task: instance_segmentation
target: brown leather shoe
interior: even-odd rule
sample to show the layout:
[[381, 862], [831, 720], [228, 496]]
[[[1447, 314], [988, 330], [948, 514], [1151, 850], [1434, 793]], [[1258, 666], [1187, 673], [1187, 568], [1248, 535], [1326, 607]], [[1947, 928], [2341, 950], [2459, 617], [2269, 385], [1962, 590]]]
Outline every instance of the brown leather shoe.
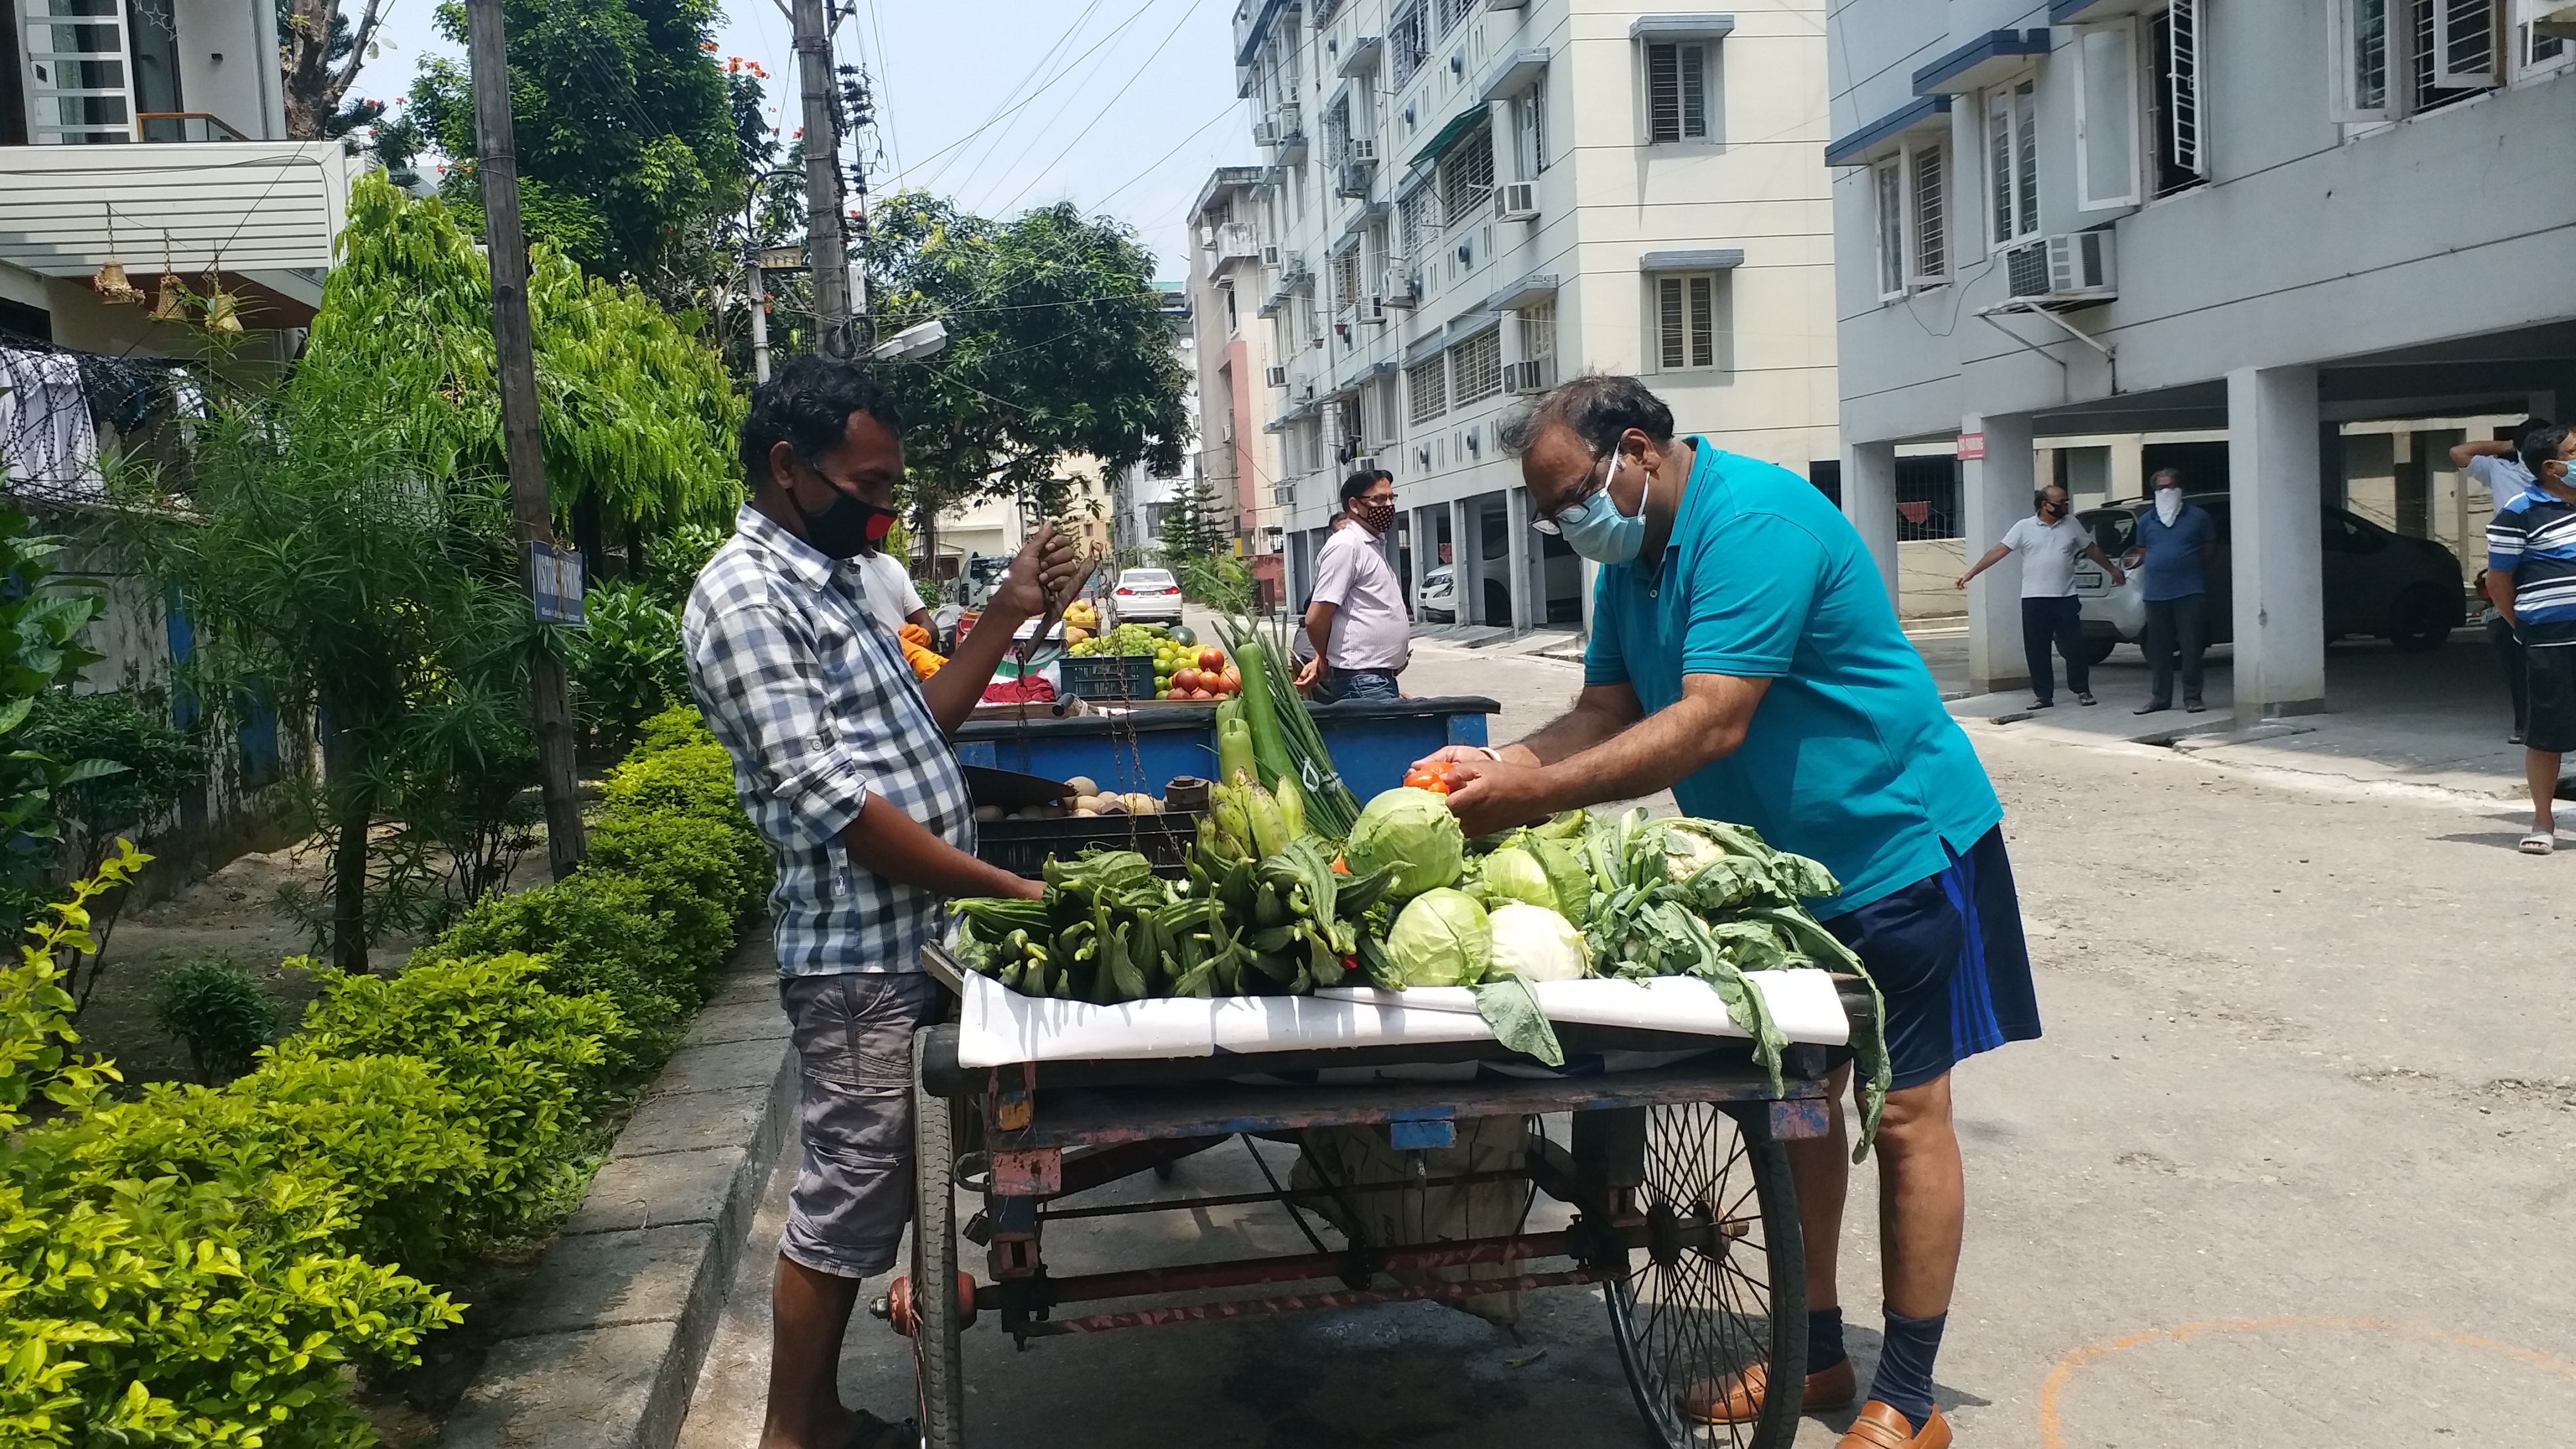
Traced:
[[1840, 1442], [1839, 1449], [1949, 1449], [1953, 1433], [1936, 1406], [1920, 1430], [1915, 1430], [1904, 1415], [1883, 1402], [1873, 1399], [1864, 1406]]
[[[1761, 1417], [1768, 1366], [1757, 1363], [1715, 1382], [1695, 1385], [1680, 1395], [1676, 1405], [1684, 1419], [1703, 1424], [1740, 1423]], [[1849, 1357], [1805, 1378], [1804, 1411], [1836, 1410], [1849, 1404], [1857, 1394], [1855, 1371]]]

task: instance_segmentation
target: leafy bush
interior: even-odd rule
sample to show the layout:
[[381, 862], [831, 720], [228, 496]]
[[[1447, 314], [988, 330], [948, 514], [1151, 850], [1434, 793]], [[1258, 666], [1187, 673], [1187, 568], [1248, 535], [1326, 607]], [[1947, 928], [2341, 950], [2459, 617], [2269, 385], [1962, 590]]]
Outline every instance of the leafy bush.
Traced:
[[55, 805], [62, 792], [121, 770], [122, 766], [77, 750], [56, 754], [24, 738], [5, 739], [21, 729], [44, 693], [67, 689], [85, 666], [104, 657], [79, 643], [79, 631], [104, 612], [104, 600], [96, 593], [68, 591], [50, 583], [52, 559], [63, 547], [60, 537], [31, 535], [28, 516], [0, 506], [0, 848], [0, 926], [12, 934], [39, 911], [55, 867], [51, 850], [26, 848], [28, 842], [53, 842], [61, 836]]
[[151, 1002], [156, 1027], [185, 1046], [199, 1081], [211, 1084], [236, 1077], [250, 1070], [258, 1050], [274, 1042], [284, 1014], [279, 1006], [245, 970], [231, 960], [216, 958], [190, 961], [161, 975], [154, 983]]
[[584, 599], [587, 628], [567, 634], [568, 663], [582, 718], [600, 749], [623, 749], [633, 741], [643, 721], [672, 709], [689, 698], [678, 610], [657, 600], [645, 587], [604, 580], [590, 586]]
[[437, 941], [414, 956], [414, 971], [425, 961], [522, 951], [542, 961], [539, 983], [558, 995], [602, 995], [616, 1005], [624, 1030], [606, 1039], [609, 1065], [618, 1072], [660, 1064], [676, 1046], [700, 1000], [700, 964], [685, 957], [674, 944], [644, 885], [630, 877], [587, 869], [562, 882], [483, 900]]
[[587, 870], [626, 875], [643, 885], [676, 950], [710, 972], [719, 969], [734, 945], [739, 923], [765, 886], [765, 854], [756, 873], [750, 862], [759, 842], [755, 836], [747, 849], [742, 832], [730, 822], [673, 811], [644, 811], [608, 817], [590, 831]]
[[[0, 1443], [51, 1449], [126, 1442], [294, 1448], [366, 1445], [374, 1431], [344, 1399], [349, 1366], [413, 1362], [424, 1334], [462, 1318], [453, 1303], [414, 1278], [347, 1253], [343, 1242], [357, 1227], [348, 1188], [297, 1162], [273, 1172], [190, 1179], [152, 1164], [120, 1175], [128, 1156], [99, 1150], [117, 1135], [103, 1117], [149, 1126], [148, 1112], [105, 1106], [104, 1091], [119, 1075], [109, 1063], [75, 1057], [57, 951], [85, 951], [88, 902], [129, 881], [147, 858], [127, 844], [33, 929], [16, 962], [0, 970]], [[24, 1106], [40, 1092], [64, 1110], [60, 1120], [30, 1129]]]
[[[148, 706], [126, 689], [79, 695], [58, 688], [38, 696], [23, 729], [24, 747], [60, 761], [92, 756], [124, 768], [88, 776], [55, 793], [52, 812], [64, 828], [62, 847], [48, 868], [74, 879], [89, 878], [115, 850], [119, 836], [134, 836], [174, 812], [181, 795], [206, 779], [205, 748], [166, 722], [158, 703]], [[106, 950], [128, 894], [119, 890], [103, 897], [91, 929], [99, 950], [65, 958], [66, 986], [75, 998], [74, 1016], [85, 1008], [103, 973]]]
[[676, 615], [683, 610], [697, 576], [732, 533], [731, 520], [721, 525], [684, 522], [657, 535], [647, 543], [642, 583], [646, 592]]
[[640, 728], [637, 741], [626, 759], [630, 763], [682, 746], [715, 742], [702, 716], [694, 707], [682, 705], [646, 720]]

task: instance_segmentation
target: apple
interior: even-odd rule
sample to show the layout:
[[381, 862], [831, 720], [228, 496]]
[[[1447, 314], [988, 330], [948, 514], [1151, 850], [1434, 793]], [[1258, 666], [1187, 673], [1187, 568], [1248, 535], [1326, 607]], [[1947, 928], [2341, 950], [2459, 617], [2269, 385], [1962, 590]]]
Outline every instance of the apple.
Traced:
[[1200, 687], [1203, 677], [1199, 668], [1185, 667], [1173, 673], [1172, 680], [1175, 690], [1194, 691]]

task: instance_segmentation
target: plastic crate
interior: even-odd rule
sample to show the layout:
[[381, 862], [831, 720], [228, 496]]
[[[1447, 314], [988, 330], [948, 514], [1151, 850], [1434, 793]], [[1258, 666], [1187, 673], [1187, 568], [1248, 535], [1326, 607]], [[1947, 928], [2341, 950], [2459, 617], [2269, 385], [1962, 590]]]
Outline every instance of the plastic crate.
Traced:
[[1155, 696], [1154, 658], [1149, 655], [1091, 656], [1065, 656], [1059, 660], [1059, 695], [1095, 700], [1152, 700]]
[[994, 821], [978, 825], [978, 858], [1003, 869], [1029, 878], [1037, 878], [1049, 856], [1070, 857], [1092, 848], [1134, 850], [1153, 864], [1158, 874], [1172, 878], [1182, 877], [1197, 836], [1198, 822], [1206, 812], [1187, 811], [1145, 815], [1117, 815]]

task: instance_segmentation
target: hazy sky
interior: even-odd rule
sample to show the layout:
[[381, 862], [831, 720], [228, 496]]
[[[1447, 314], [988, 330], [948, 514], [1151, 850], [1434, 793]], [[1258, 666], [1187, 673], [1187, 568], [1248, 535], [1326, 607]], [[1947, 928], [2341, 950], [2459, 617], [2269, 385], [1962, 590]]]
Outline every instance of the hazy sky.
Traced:
[[[840, 61], [862, 63], [877, 83], [879, 145], [870, 185], [878, 194], [916, 184], [946, 195], [971, 210], [1000, 215], [1061, 199], [1129, 221], [1157, 257], [1159, 278], [1179, 281], [1186, 273], [1184, 211], [1215, 165], [1255, 163], [1242, 103], [1233, 96], [1230, 0], [859, 0], [835, 39]], [[782, 135], [797, 128], [791, 26], [774, 0], [729, 0], [720, 53], [756, 61], [769, 73], [771, 103], [785, 114]], [[422, 54], [446, 49], [432, 26], [433, 0], [393, 0], [380, 54], [358, 79], [358, 94], [383, 97], [404, 92]]]

